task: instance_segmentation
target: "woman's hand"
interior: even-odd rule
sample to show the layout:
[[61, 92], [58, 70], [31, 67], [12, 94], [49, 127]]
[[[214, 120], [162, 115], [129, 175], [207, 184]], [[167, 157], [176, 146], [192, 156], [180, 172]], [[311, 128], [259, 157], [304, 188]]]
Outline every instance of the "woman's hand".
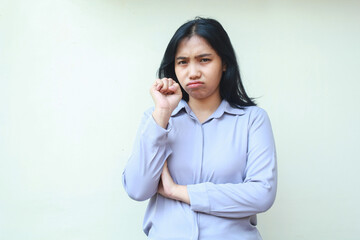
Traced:
[[173, 79], [169, 78], [165, 78], [161, 79], [157, 79], [151, 87], [150, 90], [151, 95], [155, 104], [155, 108], [153, 114], [155, 120], [158, 124], [164, 128], [166, 128], [172, 112], [176, 108], [182, 97], [182, 93], [179, 84], [174, 81]]
[[158, 193], [167, 198], [168, 198], [184, 202], [188, 204], [190, 204], [190, 199], [187, 191], [187, 187], [183, 185], [179, 185], [174, 182], [172, 178], [168, 169], [167, 162], [167, 160], [164, 164], [163, 170], [161, 176], [161, 178], [158, 189]]

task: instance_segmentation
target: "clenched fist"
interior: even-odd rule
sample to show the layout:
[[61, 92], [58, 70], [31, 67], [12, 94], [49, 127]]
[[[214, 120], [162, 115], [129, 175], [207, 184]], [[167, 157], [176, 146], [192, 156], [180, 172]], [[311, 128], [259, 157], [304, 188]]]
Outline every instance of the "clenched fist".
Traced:
[[150, 90], [151, 95], [155, 104], [155, 108], [153, 114], [152, 114], [155, 120], [158, 124], [164, 128], [166, 128], [172, 112], [177, 106], [180, 101], [182, 97], [182, 93], [179, 84], [174, 81], [173, 79], [169, 78], [164, 78], [160, 79], [157, 79], [151, 87]]

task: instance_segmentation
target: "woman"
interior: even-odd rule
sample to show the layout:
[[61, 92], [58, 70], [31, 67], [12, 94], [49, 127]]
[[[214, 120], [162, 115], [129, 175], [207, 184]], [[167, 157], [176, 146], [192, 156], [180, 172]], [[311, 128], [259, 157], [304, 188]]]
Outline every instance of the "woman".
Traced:
[[123, 185], [130, 197], [139, 201], [150, 199], [144, 220], [143, 228], [149, 239], [262, 239], [257, 229], [256, 213], [267, 211], [275, 201], [277, 178], [275, 147], [270, 122], [265, 111], [258, 107], [247, 95], [242, 84], [234, 50], [227, 34], [220, 24], [214, 19], [197, 18], [182, 25], [176, 32], [168, 45], [159, 70], [159, 77], [151, 87], [150, 92], [156, 107], [145, 112], [135, 142], [132, 154], [123, 173]]

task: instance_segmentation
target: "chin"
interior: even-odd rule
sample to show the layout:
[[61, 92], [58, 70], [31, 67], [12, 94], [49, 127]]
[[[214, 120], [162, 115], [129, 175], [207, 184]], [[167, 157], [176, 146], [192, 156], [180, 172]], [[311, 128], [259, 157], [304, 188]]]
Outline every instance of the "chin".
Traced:
[[207, 96], [200, 94], [189, 94], [189, 98], [190, 97], [194, 99], [200, 100], [208, 98], [207, 97]]

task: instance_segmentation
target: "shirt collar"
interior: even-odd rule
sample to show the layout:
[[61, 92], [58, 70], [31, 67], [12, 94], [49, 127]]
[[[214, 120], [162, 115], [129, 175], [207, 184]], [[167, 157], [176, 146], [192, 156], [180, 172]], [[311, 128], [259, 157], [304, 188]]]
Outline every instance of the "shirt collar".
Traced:
[[[217, 109], [209, 118], [219, 118], [225, 113], [227, 113], [233, 115], [242, 115], [245, 113], [244, 109], [240, 108], [235, 108], [230, 105], [226, 100], [222, 100], [222, 101], [218, 108]], [[178, 105], [172, 113], [172, 117], [176, 115], [184, 109], [189, 115], [192, 112], [189, 106], [186, 101], [182, 99], [179, 103]]]
[[235, 108], [230, 105], [226, 100], [222, 100], [222, 101], [218, 108], [212, 115], [210, 118], [219, 118], [225, 113], [233, 115], [242, 115], [245, 113], [244, 109], [239, 108]]
[[179, 103], [177, 107], [174, 110], [171, 115], [172, 117], [176, 115], [183, 109], [185, 109], [185, 110], [189, 115], [191, 111], [191, 110], [186, 101], [182, 99]]

